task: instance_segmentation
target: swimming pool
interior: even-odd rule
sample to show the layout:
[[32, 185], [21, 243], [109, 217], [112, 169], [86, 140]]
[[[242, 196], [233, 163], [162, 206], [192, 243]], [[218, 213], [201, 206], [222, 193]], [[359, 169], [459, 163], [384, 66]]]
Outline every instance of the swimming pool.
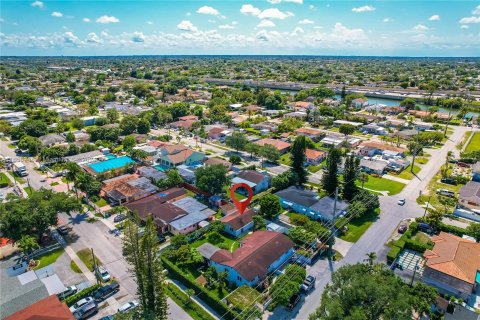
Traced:
[[123, 156], [121, 157], [115, 158], [95, 163], [88, 165], [91, 169], [98, 173], [102, 173], [103, 172], [120, 168], [130, 163], [135, 163], [135, 161], [131, 158], [127, 156]]
[[110, 154], [105, 154], [105, 157], [108, 159], [115, 159], [117, 156], [113, 154], [109, 153]]

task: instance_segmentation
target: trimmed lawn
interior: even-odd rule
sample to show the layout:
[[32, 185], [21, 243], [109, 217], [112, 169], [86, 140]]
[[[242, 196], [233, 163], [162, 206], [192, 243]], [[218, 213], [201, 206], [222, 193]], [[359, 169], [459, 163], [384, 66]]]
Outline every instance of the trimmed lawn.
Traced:
[[34, 190], [30, 187], [25, 187], [24, 189], [26, 192], [29, 197], [32, 193], [33, 191]]
[[49, 265], [55, 263], [58, 258], [64, 253], [64, 249], [63, 248], [59, 248], [54, 250], [41, 255], [41, 256], [36, 257], [35, 260], [39, 260], [39, 264], [33, 269], [37, 270], [44, 267]]
[[[405, 186], [405, 184], [395, 181], [377, 177], [369, 176], [369, 178], [367, 182], [365, 182], [364, 186], [365, 188], [374, 190], [379, 191], [387, 191], [389, 192], [389, 196], [397, 194], [401, 192]], [[357, 186], [361, 187], [361, 183], [357, 182]]]
[[[88, 247], [77, 252], [78, 257], [79, 257], [88, 269], [93, 272], [94, 270], [93, 263], [93, 259], [91, 251]], [[97, 265], [101, 265], [102, 264], [98, 257], [94, 257], [96, 258]]]
[[415, 161], [416, 163], [424, 165], [425, 164], [429, 161], [428, 157], [416, 157]]
[[358, 241], [361, 237], [373, 223], [377, 219], [378, 215], [378, 211], [374, 211], [367, 213], [361, 217], [355, 218], [353, 219], [347, 224], [348, 230], [345, 234], [340, 237], [343, 240], [350, 242], [354, 242]]
[[[238, 240], [226, 236], [222, 234], [220, 234], [222, 241], [218, 243], [211, 243], [216, 246], [232, 252], [236, 250], [239, 246], [240, 244]], [[203, 244], [209, 242], [207, 238], [208, 234], [208, 232], [205, 236], [191, 244], [193, 248], [197, 248]]]
[[8, 144], [8, 148], [12, 149], [16, 149], [16, 146], [12, 144]]
[[11, 183], [9, 178], [2, 172], [0, 172], [0, 187], [4, 186], [3, 185], [7, 186]]
[[184, 310], [195, 320], [213, 320], [215, 319], [200, 306], [196, 302], [192, 300], [189, 301], [188, 295], [181, 290], [173, 284], [169, 283], [166, 288], [166, 294], [174, 301]]
[[279, 162], [280, 164], [289, 165], [291, 164], [291, 157], [290, 153], [288, 153], [281, 155], [281, 158], [280, 156]]
[[411, 171], [411, 164], [406, 168], [399, 174], [398, 175], [392, 174], [393, 175], [403, 179], [410, 180], [414, 179], [414, 175], [415, 174], [417, 174], [420, 172], [421, 168], [415, 165], [414, 164], [413, 171], [415, 173], [413, 175]]
[[313, 165], [309, 165], [307, 168], [310, 172], [315, 173], [319, 171], [323, 168], [326, 163], [326, 160], [323, 160], [320, 164], [315, 166]]
[[234, 292], [227, 298], [228, 302], [229, 302], [241, 310], [244, 310], [251, 306], [252, 301], [259, 301], [261, 294], [256, 290], [248, 286], [244, 285], [243, 286], [239, 288]]
[[76, 273], [82, 273], [82, 272], [76, 263], [72, 260], [71, 259], [70, 266], [71, 270]]
[[105, 206], [108, 205], [107, 201], [103, 198], [100, 198], [99, 200], [94, 203], [100, 208]]
[[464, 135], [464, 136], [461, 142], [456, 145], [456, 148], [459, 150], [463, 149], [462, 148], [468, 140], [472, 134], [474, 132], [472, 131], [467, 131]]
[[476, 132], [465, 149], [465, 152], [471, 152], [475, 151], [480, 150], [480, 132]]

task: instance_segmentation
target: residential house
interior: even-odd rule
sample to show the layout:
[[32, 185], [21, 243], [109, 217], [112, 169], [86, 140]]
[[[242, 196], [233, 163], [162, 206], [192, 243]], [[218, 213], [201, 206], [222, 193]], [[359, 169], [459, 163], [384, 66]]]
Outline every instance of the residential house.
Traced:
[[320, 141], [322, 145], [329, 147], [337, 147], [344, 143], [347, 143], [351, 148], [356, 147], [361, 144], [362, 140], [359, 138], [352, 136], [348, 136], [345, 140], [345, 136], [335, 135], [332, 134], [328, 135]]
[[181, 128], [185, 130], [190, 130], [195, 122], [197, 122], [197, 120], [190, 120], [180, 121], [182, 120], [174, 122], [173, 122], [169, 124], [172, 128], [179, 129]]
[[114, 178], [103, 181], [103, 186], [101, 190], [100, 195], [107, 198], [112, 205], [119, 205], [133, 201], [147, 196], [156, 192], [158, 189], [148, 178], [142, 177], [136, 174], [126, 174]]
[[254, 286], [265, 279], [267, 275], [286, 263], [294, 255], [294, 244], [288, 237], [281, 233], [266, 231], [257, 231], [240, 240], [240, 247], [232, 252], [218, 248], [208, 243], [204, 244], [198, 248], [199, 252], [208, 262], [212, 266], [219, 272], [227, 272], [229, 282], [239, 287], [243, 285]]
[[214, 211], [210, 209], [205, 205], [199, 202], [195, 199], [191, 197], [186, 197], [171, 203], [174, 205], [188, 213], [188, 214], [172, 221], [169, 224], [169, 230], [172, 234], [176, 235], [181, 234], [187, 234], [196, 230], [204, 226], [208, 225], [207, 220], [209, 220], [211, 216], [215, 215]]
[[380, 126], [376, 124], [366, 124], [368, 125], [364, 125], [361, 129], [362, 132], [379, 135], [386, 135], [387, 132], [385, 128]]
[[305, 153], [306, 159], [306, 165], [314, 165], [314, 166], [318, 165], [326, 158], [327, 154], [327, 152], [322, 150], [306, 149]]
[[417, 130], [409, 129], [404, 130], [398, 131], [392, 134], [391, 133], [391, 137], [395, 138], [398, 136], [403, 139], [409, 141], [414, 139], [419, 133]]
[[358, 129], [359, 127], [363, 126], [363, 123], [357, 122], [348, 121], [344, 120], [336, 120], [334, 121], [333, 122], [333, 126], [338, 127], [339, 127], [344, 124], [352, 125], [353, 126]]
[[65, 162], [74, 162], [78, 164], [80, 166], [82, 166], [86, 164], [97, 162], [101, 160], [105, 159], [105, 155], [101, 152], [99, 150], [95, 150], [89, 152], [77, 154], [77, 155], [68, 156], [64, 158]]
[[157, 153], [154, 157], [155, 161], [154, 162], [162, 165], [168, 168], [173, 168], [183, 164], [188, 165], [192, 165], [200, 163], [206, 158], [204, 153], [193, 150], [182, 144], [176, 144], [174, 145], [165, 145], [159, 148]]
[[440, 292], [467, 300], [474, 291], [480, 288], [480, 244], [445, 232], [439, 232], [441, 234], [433, 236], [431, 240], [435, 243], [432, 250], [426, 250], [424, 256], [426, 260], [423, 275], [423, 281], [439, 289]]
[[479, 182], [480, 182], [480, 161], [478, 161], [473, 165], [472, 170], [472, 181]]
[[53, 294], [18, 311], [3, 319], [8, 320], [44, 319], [67, 320], [74, 320], [76, 319], [65, 302], [60, 301], [57, 295]]
[[282, 112], [279, 110], [262, 110], [262, 112], [261, 112], [263, 116], [268, 116], [270, 117], [279, 115]]
[[96, 121], [96, 119], [100, 118], [100, 116], [88, 116], [86, 117], [82, 117], [81, 119], [84, 123], [85, 126], [90, 126], [95, 125]]
[[[271, 182], [271, 178], [269, 174], [265, 172], [266, 173], [262, 173], [252, 170], [244, 170], [236, 175], [231, 181], [232, 185], [240, 183], [245, 183], [251, 187], [254, 195], [266, 190], [269, 188]], [[236, 192], [247, 195], [249, 194], [243, 189], [237, 189]]]
[[59, 134], [53, 133], [52, 134], [48, 134], [40, 137], [38, 138], [43, 146], [46, 147], [50, 147], [54, 145], [62, 144], [66, 143], [66, 141], [65, 137]]
[[400, 156], [404, 157], [406, 150], [406, 149], [386, 144], [381, 142], [376, 141], [372, 141], [368, 140], [370, 141], [365, 141], [360, 144], [358, 149], [357, 151], [358, 155], [363, 156], [373, 157], [374, 155], [381, 154], [385, 151], [395, 152]]
[[306, 120], [308, 115], [307, 114], [306, 112], [296, 111], [288, 113], [287, 113], [283, 115], [284, 117], [289, 118], [295, 118], [301, 120]]
[[224, 224], [224, 231], [229, 234], [236, 238], [240, 237], [252, 230], [254, 226], [253, 217], [255, 215], [255, 211], [252, 209], [248, 209], [242, 214], [237, 210], [232, 214], [225, 216], [220, 219]]
[[415, 122], [413, 126], [415, 130], [419, 131], [423, 131], [432, 130], [434, 126], [434, 124], [425, 122]]
[[225, 127], [212, 127], [208, 132], [208, 138], [212, 140], [215, 140], [224, 141], [226, 137], [231, 135], [233, 131], [232, 130]]
[[297, 129], [293, 132], [297, 135], [302, 135], [307, 137], [313, 140], [314, 141], [318, 141], [325, 137], [325, 133], [319, 130], [317, 130], [309, 128], [301, 128]]
[[381, 112], [388, 115], [397, 115], [397, 114], [405, 112], [407, 110], [403, 107], [399, 106], [393, 106], [391, 107], [387, 107], [383, 108]]
[[210, 158], [208, 159], [204, 162], [206, 166], [212, 165], [216, 165], [220, 164], [224, 165], [227, 169], [229, 172], [232, 168], [232, 163], [226, 160], [219, 158], [213, 157], [215, 158]]
[[467, 184], [461, 187], [458, 193], [458, 201], [459, 205], [469, 209], [476, 210], [480, 210], [480, 182], [473, 181], [469, 181]]
[[341, 102], [341, 101], [335, 99], [327, 98], [322, 100], [323, 104], [334, 107], [336, 107], [340, 106]]
[[259, 130], [267, 130], [270, 132], [275, 132], [278, 128], [279, 125], [277, 123], [269, 121], [264, 121], [266, 122], [263, 122], [255, 124], [252, 125], [253, 128]]
[[298, 101], [293, 104], [292, 109], [296, 111], [301, 111], [306, 112], [307, 109], [312, 109], [315, 107], [313, 103], [312, 102], [302, 101]]
[[194, 184], [195, 180], [195, 173], [196, 167], [192, 167], [184, 165], [178, 165], [176, 169], [184, 181], [190, 184]]
[[289, 151], [291, 144], [287, 142], [281, 140], [266, 138], [257, 141], [254, 143], [262, 147], [265, 145], [269, 145], [273, 146], [282, 154], [283, 154]]
[[245, 107], [245, 111], [248, 113], [257, 113], [261, 112], [264, 108], [261, 107], [257, 105], [250, 105]]
[[167, 179], [167, 175], [163, 172], [155, 168], [151, 167], [142, 167], [137, 169], [137, 173], [141, 176], [149, 179], [153, 182], [151, 183], [156, 183], [161, 180]]
[[360, 169], [368, 173], [372, 173], [380, 175], [383, 175], [388, 165], [388, 161], [375, 159], [371, 158], [362, 158], [360, 161]]
[[183, 116], [178, 118], [179, 121], [198, 121], [198, 116], [192, 115], [186, 115], [188, 116]]
[[[331, 221], [333, 219], [334, 205], [334, 199], [330, 197], [326, 196], [320, 199], [317, 193], [307, 190], [297, 186], [293, 186], [275, 193], [280, 199], [280, 203], [283, 208], [303, 214], [312, 219], [315, 220]], [[349, 205], [344, 201], [338, 200], [336, 205], [335, 216], [336, 217], [344, 216]]]
[[352, 100], [351, 105], [355, 108], [360, 109], [368, 105], [368, 100], [365, 98], [357, 98]]

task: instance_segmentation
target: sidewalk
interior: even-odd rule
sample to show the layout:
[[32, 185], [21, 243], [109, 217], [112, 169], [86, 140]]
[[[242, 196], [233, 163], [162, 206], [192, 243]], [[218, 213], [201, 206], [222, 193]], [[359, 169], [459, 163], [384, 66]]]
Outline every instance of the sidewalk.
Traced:
[[386, 174], [387, 175], [383, 175], [382, 178], [384, 178], [394, 181], [399, 182], [405, 184], [409, 184], [411, 180], [409, 180], [393, 176]]
[[66, 246], [64, 249], [72, 261], [76, 262], [75, 263], [90, 282], [93, 284], [97, 283], [97, 280], [94, 274], [89, 270], [88, 269], [83, 262], [74, 251], [70, 246]]

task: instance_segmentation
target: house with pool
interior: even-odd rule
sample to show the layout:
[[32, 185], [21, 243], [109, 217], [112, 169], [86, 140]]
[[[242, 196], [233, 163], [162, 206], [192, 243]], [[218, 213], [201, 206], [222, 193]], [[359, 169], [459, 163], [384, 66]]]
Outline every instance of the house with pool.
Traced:
[[110, 159], [87, 164], [83, 166], [83, 169], [93, 175], [98, 177], [101, 176], [115, 176], [121, 173], [125, 172], [126, 167], [131, 165], [135, 166], [137, 162], [128, 156], [122, 156], [120, 157], [114, 157]]
[[227, 272], [229, 283], [239, 286], [245, 285], [254, 286], [265, 279], [270, 273], [288, 262], [295, 252], [294, 248], [294, 244], [288, 237], [281, 233], [269, 231], [257, 231], [246, 236], [240, 243], [240, 247], [232, 252], [217, 247], [209, 243], [206, 243], [197, 248], [199, 252], [209, 265], [215, 267], [217, 272]]
[[158, 150], [154, 158], [154, 163], [164, 169], [174, 168], [181, 165], [186, 165], [188, 166], [198, 164], [205, 160], [205, 154], [201, 152], [196, 151], [182, 144], [176, 144], [174, 145], [164, 145], [158, 148]]

